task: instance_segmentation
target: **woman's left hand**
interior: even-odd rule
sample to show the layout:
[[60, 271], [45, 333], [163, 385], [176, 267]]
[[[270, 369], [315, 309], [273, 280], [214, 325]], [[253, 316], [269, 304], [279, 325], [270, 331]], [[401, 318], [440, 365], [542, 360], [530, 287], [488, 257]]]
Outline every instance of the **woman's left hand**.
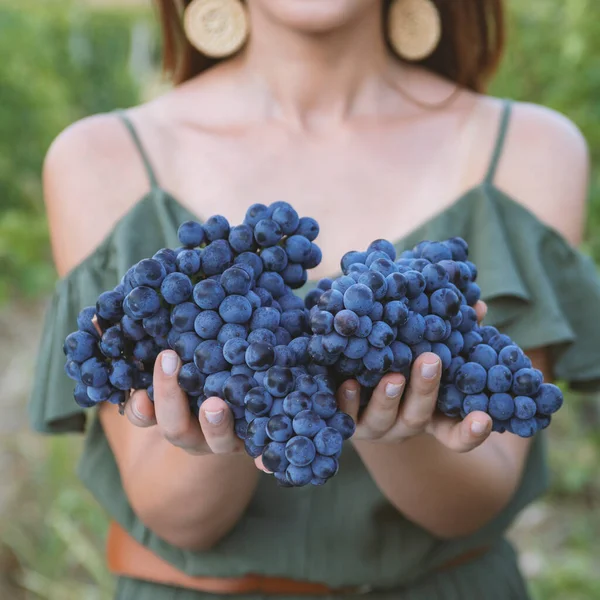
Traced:
[[[411, 373], [410, 382], [407, 386], [405, 377], [397, 373], [388, 373], [374, 390], [367, 406], [359, 418], [360, 386], [356, 380], [348, 380], [338, 390], [338, 401], [341, 409], [353, 417], [357, 424], [356, 432], [352, 439], [356, 441], [367, 441], [381, 443], [397, 443], [414, 436], [426, 433], [432, 435], [441, 443], [456, 452], [466, 452], [480, 445], [491, 433], [492, 421], [489, 415], [480, 411], [472, 412], [461, 421], [447, 417], [436, 411], [436, 407], [441, 375], [441, 361], [434, 353], [424, 353], [414, 362]], [[487, 310], [485, 303], [479, 301], [475, 307], [479, 322], [483, 319]]]

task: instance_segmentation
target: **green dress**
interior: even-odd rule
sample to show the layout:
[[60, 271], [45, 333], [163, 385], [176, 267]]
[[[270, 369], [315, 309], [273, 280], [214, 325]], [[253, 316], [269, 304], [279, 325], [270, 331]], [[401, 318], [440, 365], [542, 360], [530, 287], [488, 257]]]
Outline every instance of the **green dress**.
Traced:
[[[346, 443], [338, 475], [325, 486], [289, 490], [278, 487], [272, 477], [261, 476], [259, 486], [243, 517], [230, 533], [208, 552], [191, 552], [172, 547], [143, 525], [133, 512], [122, 487], [117, 466], [101, 425], [90, 410], [85, 413], [72, 400], [73, 384], [64, 374], [63, 339], [76, 328], [76, 318], [80, 308], [94, 303], [100, 293], [115, 286], [128, 267], [162, 247], [177, 247], [176, 229], [182, 221], [195, 218], [178, 201], [160, 188], [131, 124], [123, 117], [148, 169], [152, 189], [117, 224], [97, 249], [57, 284], [45, 322], [30, 409], [31, 425], [40, 432], [56, 433], [86, 430], [86, 445], [78, 471], [81, 478], [110, 516], [153, 552], [193, 576], [234, 577], [253, 573], [326, 583], [330, 586], [364, 586], [371, 596], [401, 600], [526, 600], [528, 596], [513, 550], [503, 535], [518, 512], [546, 489], [548, 479], [542, 434], [534, 440], [520, 487], [505, 510], [476, 534], [450, 541], [441, 541], [399, 514], [381, 494], [350, 443]], [[524, 348], [549, 346], [556, 378], [581, 385], [600, 380], [600, 358], [596, 341], [600, 335], [600, 288], [593, 263], [570, 247], [557, 233], [541, 223], [532, 213], [494, 186], [493, 179], [510, 114], [510, 103], [506, 103], [495, 153], [486, 179], [442, 212], [397, 243], [398, 250], [410, 248], [420, 240], [463, 236], [470, 245], [472, 260], [478, 265], [480, 286], [490, 310], [485, 322], [498, 326]], [[117, 599], [190, 600], [216, 596], [123, 578], [118, 581]], [[480, 546], [491, 546], [487, 554], [455, 569], [435, 571], [442, 563]]]

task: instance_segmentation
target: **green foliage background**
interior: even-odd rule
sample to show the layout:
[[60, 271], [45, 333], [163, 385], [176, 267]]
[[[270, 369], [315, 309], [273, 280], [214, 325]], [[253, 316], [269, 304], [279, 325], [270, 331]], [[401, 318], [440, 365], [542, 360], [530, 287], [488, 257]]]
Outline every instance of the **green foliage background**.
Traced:
[[[146, 7], [112, 2], [105, 6], [72, 0], [0, 0], [0, 99], [0, 301], [43, 298], [54, 282], [40, 178], [44, 156], [53, 138], [69, 124], [87, 115], [136, 104], [145, 92], [138, 68], [132, 68], [138, 28], [153, 32], [152, 12]], [[0, 592], [6, 556], [16, 563], [10, 577], [16, 587], [10, 598], [85, 599], [110, 598], [113, 583], [105, 568], [101, 547], [106, 518], [73, 475], [76, 457], [82, 449], [80, 439], [62, 438], [43, 441], [33, 436], [15, 446], [22, 466], [24, 484], [9, 523], [0, 523]], [[509, 0], [509, 40], [506, 58], [490, 92], [496, 95], [547, 105], [567, 115], [578, 124], [588, 141], [593, 165], [585, 248], [600, 262], [600, 1], [591, 0]], [[555, 483], [540, 508], [548, 515], [538, 529], [527, 529], [522, 547], [544, 558], [542, 565], [532, 571], [531, 584], [536, 600], [588, 600], [600, 597], [600, 575], [597, 568], [600, 545], [600, 446], [598, 402], [595, 398], [571, 397], [551, 430], [551, 462]], [[156, 56], [156, 48], [150, 43], [150, 56]]]

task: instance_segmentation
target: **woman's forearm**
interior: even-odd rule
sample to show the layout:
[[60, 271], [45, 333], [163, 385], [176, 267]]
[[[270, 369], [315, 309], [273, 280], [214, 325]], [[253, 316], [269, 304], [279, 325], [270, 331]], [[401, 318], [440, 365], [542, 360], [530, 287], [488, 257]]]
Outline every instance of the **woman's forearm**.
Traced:
[[529, 441], [507, 434], [493, 434], [479, 447], [467, 453], [460, 454], [450, 451], [432, 436], [424, 434], [396, 444], [383, 444], [375, 442], [355, 441], [354, 445], [374, 480], [384, 495], [404, 516], [440, 538], [454, 538], [469, 534], [479, 529], [499, 513], [511, 498], [520, 480], [522, 465], [526, 458]]
[[210, 548], [232, 529], [242, 515], [251, 499], [257, 483], [258, 473], [251, 458], [245, 454], [213, 455], [194, 456], [166, 441], [156, 427], [144, 429], [136, 428], [118, 414], [116, 407], [108, 405], [100, 409], [100, 419], [118, 464], [124, 488], [133, 509], [145, 525], [166, 541], [181, 548], [201, 550]]

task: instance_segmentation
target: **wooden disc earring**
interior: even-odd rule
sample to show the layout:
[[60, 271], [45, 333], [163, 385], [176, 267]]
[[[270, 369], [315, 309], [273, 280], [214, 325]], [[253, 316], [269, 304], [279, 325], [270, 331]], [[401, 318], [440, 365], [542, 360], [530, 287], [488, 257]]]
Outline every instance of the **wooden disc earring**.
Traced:
[[399, 56], [410, 61], [417, 61], [425, 59], [432, 54], [440, 42], [442, 30], [440, 14], [435, 4], [430, 0], [394, 0], [390, 6], [388, 20], [388, 34], [390, 43]]
[[240, 0], [193, 0], [185, 10], [183, 20], [185, 34], [191, 44], [201, 53], [212, 58], [224, 58], [235, 54], [245, 43], [249, 34], [249, 24], [245, 8]]

